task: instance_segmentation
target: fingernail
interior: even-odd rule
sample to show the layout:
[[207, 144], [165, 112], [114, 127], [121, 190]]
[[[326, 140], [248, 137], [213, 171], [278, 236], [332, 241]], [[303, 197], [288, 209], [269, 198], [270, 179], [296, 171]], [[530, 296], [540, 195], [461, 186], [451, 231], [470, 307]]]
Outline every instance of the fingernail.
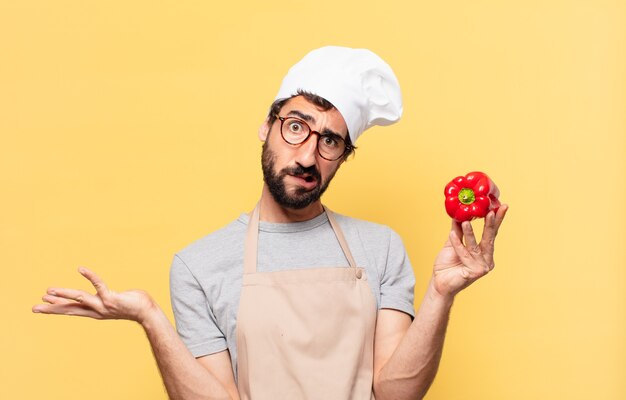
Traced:
[[49, 289], [48, 292], [48, 294], [55, 296], [56, 296], [56, 291], [55, 291], [51, 289]]

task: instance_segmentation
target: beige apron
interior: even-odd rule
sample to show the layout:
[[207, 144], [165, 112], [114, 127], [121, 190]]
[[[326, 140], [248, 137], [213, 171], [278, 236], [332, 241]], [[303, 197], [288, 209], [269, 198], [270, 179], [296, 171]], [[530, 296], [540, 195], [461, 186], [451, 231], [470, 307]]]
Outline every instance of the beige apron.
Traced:
[[373, 345], [377, 308], [364, 269], [357, 267], [341, 230], [330, 211], [326, 210], [332, 228], [351, 267], [331, 267], [265, 272], [256, 272], [259, 217], [258, 204], [249, 220], [244, 257], [244, 273], [237, 321], [238, 375], [238, 388], [242, 400], [318, 399], [331, 400], [373, 400]]

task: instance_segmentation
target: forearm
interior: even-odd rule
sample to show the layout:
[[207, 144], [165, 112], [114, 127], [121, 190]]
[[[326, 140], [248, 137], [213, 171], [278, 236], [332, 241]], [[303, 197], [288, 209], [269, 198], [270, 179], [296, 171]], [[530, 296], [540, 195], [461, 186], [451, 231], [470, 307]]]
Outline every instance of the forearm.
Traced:
[[394, 399], [421, 399], [427, 392], [435, 377], [441, 357], [448, 320], [453, 301], [452, 297], [444, 298], [436, 292], [431, 281], [424, 298], [414, 320], [391, 357], [383, 367], [376, 378], [374, 388], [377, 400]]
[[232, 399], [220, 382], [205, 368], [199, 363], [186, 347], [165, 315], [160, 308], [154, 307], [141, 322], [150, 343], [169, 397], [173, 400], [187, 400]]

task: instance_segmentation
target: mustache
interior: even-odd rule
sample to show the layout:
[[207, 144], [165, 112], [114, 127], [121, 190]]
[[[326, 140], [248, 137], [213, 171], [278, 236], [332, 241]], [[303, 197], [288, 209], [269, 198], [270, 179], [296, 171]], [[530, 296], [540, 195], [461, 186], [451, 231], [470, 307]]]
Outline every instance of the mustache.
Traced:
[[317, 181], [321, 180], [321, 175], [317, 169], [314, 165], [306, 168], [301, 166], [302, 165], [298, 165], [294, 167], [288, 167], [284, 168], [281, 172], [283, 176], [286, 175], [293, 175], [297, 176], [304, 175], [308, 175], [314, 177]]

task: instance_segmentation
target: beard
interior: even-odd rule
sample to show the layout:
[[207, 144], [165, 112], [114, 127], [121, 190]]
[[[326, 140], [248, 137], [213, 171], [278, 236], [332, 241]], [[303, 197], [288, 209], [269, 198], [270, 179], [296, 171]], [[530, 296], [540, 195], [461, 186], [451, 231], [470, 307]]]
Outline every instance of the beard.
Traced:
[[[326, 190], [336, 171], [331, 174], [326, 182], [322, 182], [321, 175], [315, 166], [305, 168], [299, 165], [292, 167], [287, 167], [276, 173], [274, 169], [276, 155], [268, 148], [268, 140], [263, 144], [262, 159], [262, 167], [264, 180], [272, 196], [277, 203], [285, 208], [298, 209], [302, 209], [319, 200]], [[301, 187], [296, 189], [293, 194], [287, 193], [284, 182], [284, 178], [288, 175], [297, 176], [307, 174], [315, 178], [317, 185], [311, 191]]]

